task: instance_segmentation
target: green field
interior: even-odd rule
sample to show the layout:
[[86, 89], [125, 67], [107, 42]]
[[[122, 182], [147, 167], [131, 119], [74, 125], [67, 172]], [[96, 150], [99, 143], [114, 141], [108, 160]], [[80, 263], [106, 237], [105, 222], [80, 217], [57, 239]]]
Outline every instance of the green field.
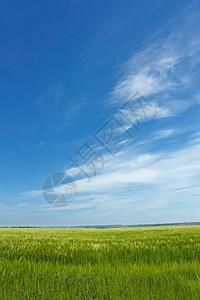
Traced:
[[160, 299], [166, 300], [179, 299], [200, 299], [200, 227], [196, 226], [186, 227], [162, 227], [127, 229], [0, 229], [0, 299], [45, 299], [49, 300], [60, 299]]

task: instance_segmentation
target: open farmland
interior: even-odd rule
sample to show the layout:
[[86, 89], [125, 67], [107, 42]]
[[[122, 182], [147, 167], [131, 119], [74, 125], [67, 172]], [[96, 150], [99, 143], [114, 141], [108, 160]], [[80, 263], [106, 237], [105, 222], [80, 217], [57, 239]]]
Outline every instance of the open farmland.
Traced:
[[200, 227], [196, 226], [186, 227], [167, 227], [123, 229], [13, 229], [0, 229], [0, 299], [48, 299], [153, 299], [200, 299]]

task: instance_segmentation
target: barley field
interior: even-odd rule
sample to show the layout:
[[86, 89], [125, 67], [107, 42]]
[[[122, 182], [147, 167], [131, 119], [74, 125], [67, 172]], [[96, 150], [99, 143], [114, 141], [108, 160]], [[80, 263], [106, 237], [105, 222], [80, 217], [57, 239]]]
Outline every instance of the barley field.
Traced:
[[141, 228], [109, 229], [19, 229], [12, 228], [6, 229], [0, 229], [0, 300], [15, 299], [44, 299], [48, 300], [65, 299], [161, 299], [166, 300], [178, 299], [182, 300], [189, 299], [200, 299], [200, 226], [189, 226], [185, 227], [163, 227]]

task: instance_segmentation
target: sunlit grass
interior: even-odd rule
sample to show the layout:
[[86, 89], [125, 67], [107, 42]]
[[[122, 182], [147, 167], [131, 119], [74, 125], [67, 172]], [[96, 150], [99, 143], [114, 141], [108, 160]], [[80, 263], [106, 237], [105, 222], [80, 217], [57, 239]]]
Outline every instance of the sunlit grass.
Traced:
[[188, 227], [169, 227], [126, 229], [0, 229], [0, 299], [103, 299], [193, 299], [200, 299], [200, 227], [196, 226]]

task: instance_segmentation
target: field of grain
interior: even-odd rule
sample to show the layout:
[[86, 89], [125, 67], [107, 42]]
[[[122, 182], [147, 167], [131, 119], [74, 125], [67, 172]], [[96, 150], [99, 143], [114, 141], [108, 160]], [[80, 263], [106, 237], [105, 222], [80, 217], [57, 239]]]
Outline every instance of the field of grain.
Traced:
[[0, 300], [15, 299], [44, 299], [48, 300], [65, 299], [155, 299], [162, 300], [183, 299], [200, 299], [200, 227], [196, 226], [187, 227], [167, 227], [124, 229], [0, 229]]

